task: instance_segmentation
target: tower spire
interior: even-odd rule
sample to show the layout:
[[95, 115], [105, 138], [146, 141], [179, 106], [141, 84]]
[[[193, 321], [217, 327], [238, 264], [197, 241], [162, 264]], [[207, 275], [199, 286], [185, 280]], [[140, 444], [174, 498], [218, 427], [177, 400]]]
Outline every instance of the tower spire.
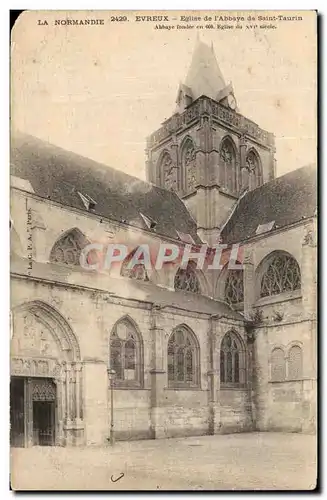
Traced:
[[185, 82], [185, 85], [192, 90], [192, 97], [194, 100], [203, 95], [216, 100], [218, 94], [226, 87], [225, 81], [217, 62], [213, 48], [213, 43], [209, 46], [200, 40], [198, 33], [191, 63]]

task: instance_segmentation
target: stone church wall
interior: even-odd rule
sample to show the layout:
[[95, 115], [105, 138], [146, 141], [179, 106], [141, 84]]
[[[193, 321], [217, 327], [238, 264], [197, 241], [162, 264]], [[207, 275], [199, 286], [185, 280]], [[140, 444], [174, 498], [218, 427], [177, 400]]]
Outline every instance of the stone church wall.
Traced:
[[[145, 233], [108, 222], [101, 225], [94, 215], [85, 216], [74, 211], [27, 196], [33, 215], [33, 254], [35, 267], [43, 263], [42, 277], [14, 276], [12, 280], [12, 308], [31, 301], [43, 301], [60, 313], [73, 330], [78, 340], [81, 355], [82, 373], [83, 443], [90, 445], [107, 445], [110, 426], [110, 392], [107, 372], [109, 357], [109, 337], [116, 322], [127, 314], [132, 318], [142, 335], [143, 345], [144, 381], [140, 389], [114, 389], [116, 439], [134, 439], [171, 437], [175, 436], [247, 431], [255, 429], [311, 432], [315, 427], [316, 389], [315, 362], [315, 322], [312, 312], [315, 302], [311, 299], [315, 286], [310, 263], [314, 261], [314, 249], [307, 245], [301, 248], [298, 243], [304, 235], [304, 225], [289, 229], [287, 237], [282, 232], [259, 239], [247, 247], [253, 254], [252, 279], [247, 270], [245, 286], [245, 307], [262, 310], [264, 323], [257, 328], [253, 350], [254, 378], [242, 389], [220, 389], [219, 368], [219, 353], [221, 338], [233, 326], [246, 344], [243, 323], [217, 319], [216, 344], [212, 347], [210, 335], [210, 315], [168, 307], [159, 311], [156, 326], [154, 330], [150, 298], [134, 300], [132, 286], [125, 299], [109, 295], [105, 275], [97, 276], [89, 272], [67, 271], [64, 265], [59, 276], [48, 262], [51, 249], [59, 235], [76, 226], [94, 242], [107, 230], [110, 235], [114, 230], [122, 239], [133, 236], [139, 245]], [[294, 255], [301, 266], [302, 292], [276, 298], [257, 299], [255, 274], [260, 263], [270, 252], [281, 248]], [[176, 326], [182, 324], [190, 328], [196, 337], [200, 351], [199, 386], [192, 389], [168, 388], [167, 363], [167, 347], [170, 334]], [[299, 344], [303, 352], [303, 375], [299, 380], [271, 381], [271, 353], [275, 346], [284, 346], [286, 355], [292, 344]], [[16, 192], [15, 201], [12, 205], [12, 217], [22, 256], [26, 258], [28, 244], [26, 226], [26, 196]], [[282, 320], [274, 319], [276, 311], [283, 315]], [[173, 287], [173, 274], [168, 285]]]
[[50, 287], [46, 284], [35, 281], [16, 279], [12, 280], [12, 308], [23, 303], [27, 303], [32, 299], [46, 302], [57, 309], [69, 322], [75, 333], [79, 343], [83, 368], [83, 418], [85, 429], [85, 443], [91, 445], [106, 444], [109, 433], [109, 419], [110, 395], [107, 371], [109, 350], [109, 335], [116, 321], [128, 313], [136, 322], [142, 333], [144, 345], [144, 389], [138, 390], [114, 390], [114, 397], [117, 438], [126, 438], [130, 436], [134, 438], [149, 437], [149, 392], [150, 384], [149, 373], [151, 358], [151, 342], [149, 334], [148, 314], [141, 308], [125, 307], [110, 303], [102, 299], [100, 294], [95, 295], [88, 290], [77, 290], [67, 285]]
[[[256, 423], [258, 430], [266, 430], [301, 432], [311, 432], [315, 431], [316, 407], [316, 380], [312, 368], [315, 363], [315, 353], [313, 349], [315, 330], [311, 320], [300, 322], [294, 322], [289, 324], [273, 325], [258, 328], [255, 345], [256, 379], [255, 387]], [[302, 351], [302, 373], [298, 380], [288, 380], [287, 367], [290, 348], [295, 345], [300, 347]], [[275, 348], [282, 349], [285, 357], [285, 379], [281, 381], [274, 381], [272, 375], [272, 353]], [[298, 305], [300, 315], [301, 301]]]
[[169, 337], [174, 328], [181, 324], [187, 325], [194, 333], [198, 342], [200, 351], [200, 385], [193, 390], [191, 388], [181, 389], [170, 388], [168, 385], [168, 376], [166, 372], [164, 375], [164, 388], [158, 400], [157, 419], [157, 425], [160, 429], [160, 435], [163, 437], [173, 437], [185, 435], [200, 435], [208, 433], [208, 382], [207, 373], [209, 368], [208, 363], [208, 320], [206, 315], [197, 315], [191, 312], [186, 312], [179, 311], [176, 315], [171, 308], [160, 313], [159, 324], [163, 331], [163, 355], [162, 366], [167, 367], [167, 349]]
[[249, 400], [248, 389], [220, 389], [220, 407], [221, 429], [221, 433], [242, 432], [247, 432], [253, 430], [251, 410], [251, 404], [249, 404]]
[[[314, 246], [303, 243], [309, 230], [315, 230], [313, 221], [304, 220], [285, 231], [276, 232], [261, 237], [246, 245], [245, 254], [249, 256], [251, 264], [245, 264], [245, 315], [261, 312], [263, 322], [256, 327], [253, 357], [254, 374], [253, 389], [253, 401], [256, 425], [259, 430], [274, 430], [312, 432], [316, 424], [316, 336], [315, 317], [316, 303], [315, 268], [316, 254]], [[260, 298], [261, 266], [272, 251], [285, 251], [295, 258], [301, 270], [301, 289], [278, 295]], [[302, 373], [297, 380], [288, 380], [287, 367], [291, 346], [300, 346], [302, 354]], [[271, 368], [271, 358], [274, 348], [282, 348], [285, 359], [285, 381], [272, 381]]]
[[[100, 293], [95, 294], [90, 290], [77, 289], [67, 284], [49, 284], [27, 279], [14, 278], [12, 283], [13, 308], [30, 300], [43, 301], [56, 309], [71, 325], [78, 340], [81, 354], [82, 370], [82, 400], [84, 433], [83, 442], [88, 445], [104, 445], [108, 442], [110, 426], [110, 392], [107, 372], [109, 351], [109, 335], [116, 321], [127, 314], [135, 321], [142, 335], [144, 347], [144, 383], [141, 389], [114, 389], [114, 413], [116, 440], [152, 438], [155, 424], [156, 437], [168, 437], [209, 434], [210, 422], [210, 397], [207, 374], [210, 368], [209, 359], [209, 343], [207, 335], [209, 324], [206, 314], [201, 316], [190, 313], [167, 311], [161, 313], [161, 326], [163, 330], [163, 345], [161, 365], [164, 369], [163, 378], [163, 387], [158, 389], [156, 406], [151, 405], [151, 372], [153, 365], [153, 334], [151, 330], [150, 311], [145, 303], [140, 302], [137, 307], [126, 303], [110, 302]], [[176, 389], [168, 387], [167, 364], [167, 343], [171, 331], [179, 324], [185, 324], [195, 333], [200, 347], [200, 386], [193, 389]], [[217, 432], [237, 432], [247, 429], [246, 399], [244, 391], [222, 391], [218, 403], [221, 407]], [[221, 331], [228, 331], [230, 325], [221, 325]]]
[[204, 435], [209, 433], [208, 421], [209, 417], [208, 404], [208, 398], [207, 391], [203, 390], [177, 390], [165, 388], [163, 396], [163, 400], [160, 407], [157, 410], [158, 425], [161, 437], [174, 437], [189, 436]]

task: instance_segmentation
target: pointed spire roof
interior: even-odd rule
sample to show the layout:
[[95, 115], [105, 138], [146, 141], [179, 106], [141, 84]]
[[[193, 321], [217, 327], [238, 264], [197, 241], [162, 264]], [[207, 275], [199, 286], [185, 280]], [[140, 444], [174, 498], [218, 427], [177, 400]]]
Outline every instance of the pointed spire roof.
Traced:
[[194, 100], [203, 95], [216, 100], [218, 93], [223, 90], [226, 86], [224, 79], [217, 62], [213, 47], [213, 45], [210, 47], [203, 42], [197, 37], [196, 45], [194, 50], [191, 64], [184, 84], [192, 90], [192, 96]]

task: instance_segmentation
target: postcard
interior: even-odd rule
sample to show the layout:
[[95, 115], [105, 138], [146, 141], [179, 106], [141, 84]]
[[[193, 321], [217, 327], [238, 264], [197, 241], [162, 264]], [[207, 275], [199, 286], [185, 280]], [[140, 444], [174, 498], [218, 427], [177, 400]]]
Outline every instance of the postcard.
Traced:
[[35, 11], [21, 12], [11, 31], [11, 115], [10, 194], [11, 282], [10, 412], [11, 488], [16, 491], [39, 490], [111, 491], [241, 490], [314, 490], [317, 484], [317, 11]]

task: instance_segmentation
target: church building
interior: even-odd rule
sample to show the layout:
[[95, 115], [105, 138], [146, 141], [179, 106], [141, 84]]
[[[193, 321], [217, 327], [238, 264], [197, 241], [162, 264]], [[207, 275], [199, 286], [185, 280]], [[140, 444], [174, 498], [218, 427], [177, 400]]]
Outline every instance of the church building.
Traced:
[[[179, 85], [174, 113], [146, 140], [146, 182], [18, 131], [11, 135], [11, 368], [10, 402], [12, 447], [108, 445], [112, 423], [116, 440], [163, 438], [254, 431], [285, 431], [311, 433], [316, 431], [317, 330], [316, 325], [316, 166], [305, 166], [277, 178], [274, 136], [240, 113], [232, 84], [227, 84], [219, 68], [213, 48], [198, 40], [185, 82]], [[157, 250], [162, 243], [180, 248], [223, 245], [227, 250], [238, 244], [243, 254], [233, 269], [227, 263], [220, 269], [198, 268], [195, 257], [184, 267], [177, 261], [162, 269], [146, 268], [144, 264], [128, 265], [141, 244]], [[108, 270], [89, 270], [81, 266], [80, 255], [87, 244], [124, 244], [129, 250], [125, 259]]]

